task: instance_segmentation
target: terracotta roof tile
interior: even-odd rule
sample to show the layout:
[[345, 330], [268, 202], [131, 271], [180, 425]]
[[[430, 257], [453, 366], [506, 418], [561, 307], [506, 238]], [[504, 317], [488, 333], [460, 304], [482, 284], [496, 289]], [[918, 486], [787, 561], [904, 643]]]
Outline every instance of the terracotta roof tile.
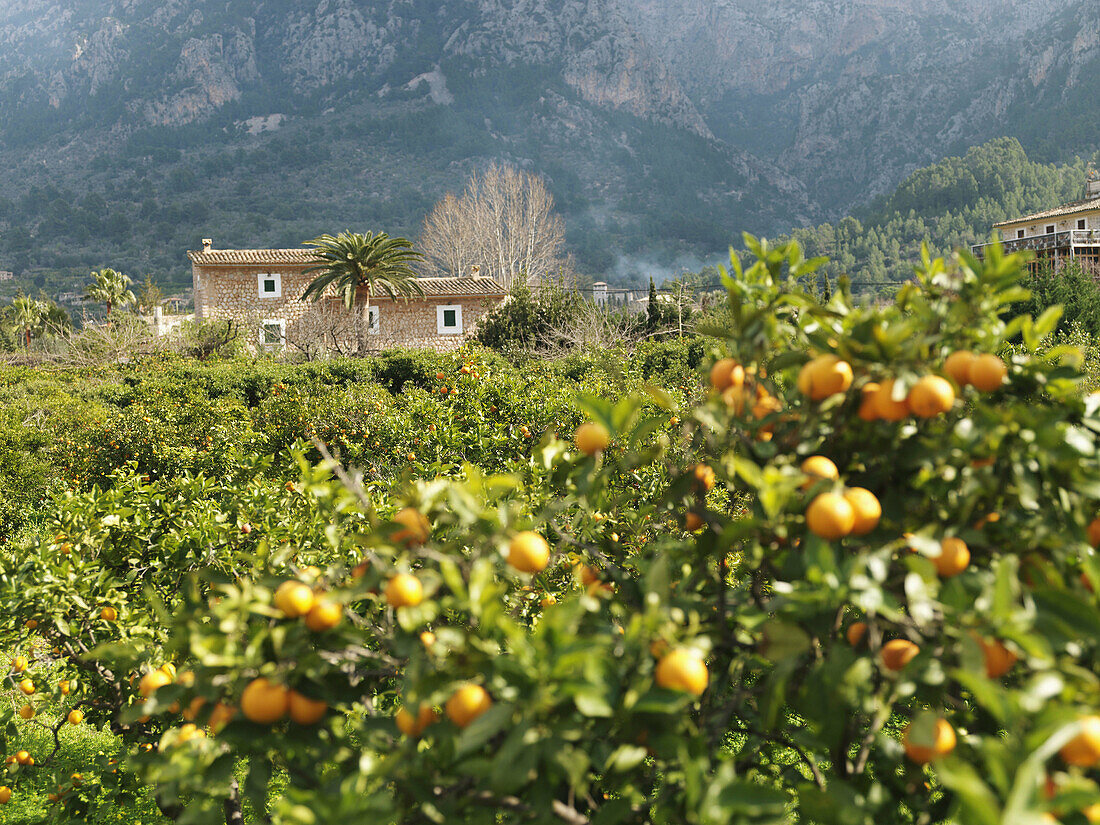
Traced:
[[1100, 199], [1095, 199], [1076, 201], [1048, 210], [993, 224], [994, 229], [1020, 223], [1033, 222], [1086, 212], [1100, 210]]
[[294, 248], [292, 249], [261, 249], [190, 251], [187, 254], [192, 263], [204, 266], [233, 265], [305, 265], [312, 260], [313, 251], [305, 248]]
[[[190, 251], [186, 254], [192, 263], [201, 266], [236, 266], [245, 265], [266, 266], [275, 265], [304, 267], [313, 262], [313, 250], [304, 248], [288, 249], [265, 249]], [[426, 297], [451, 295], [494, 296], [505, 296], [506, 289], [490, 277], [457, 276], [453, 277], [422, 277], [418, 279]]]

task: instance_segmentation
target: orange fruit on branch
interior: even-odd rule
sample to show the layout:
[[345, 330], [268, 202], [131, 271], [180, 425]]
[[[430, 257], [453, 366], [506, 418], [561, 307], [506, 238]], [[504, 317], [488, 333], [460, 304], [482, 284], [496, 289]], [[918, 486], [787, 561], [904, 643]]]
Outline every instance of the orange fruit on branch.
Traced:
[[968, 350], [959, 350], [950, 354], [945, 361], [944, 368], [946, 375], [954, 381], [957, 386], [963, 387], [970, 383], [969, 374], [970, 367], [975, 358], [975, 354]]
[[992, 392], [1001, 387], [1007, 376], [1007, 367], [1002, 359], [995, 355], [989, 354], [982, 354], [974, 358], [968, 370], [968, 380], [975, 388], [982, 392]]
[[610, 433], [604, 425], [598, 422], [589, 421], [580, 425], [574, 433], [574, 442], [579, 450], [586, 455], [591, 456], [606, 449], [610, 443]]
[[1087, 715], [1080, 718], [1080, 732], [1071, 739], [1058, 753], [1066, 764], [1084, 767], [1091, 767], [1100, 762], [1100, 716], [1094, 715]]
[[839, 479], [839, 472], [834, 462], [824, 456], [817, 455], [809, 457], [802, 462], [800, 469], [808, 477], [802, 486], [803, 491], [809, 489], [817, 482], [822, 480], [835, 481]]
[[912, 386], [906, 400], [908, 406], [914, 415], [923, 418], [931, 418], [947, 412], [951, 409], [955, 401], [955, 394], [950, 382], [940, 376], [929, 375], [921, 378]]
[[927, 741], [914, 742], [912, 722], [905, 730], [903, 734], [903, 743], [907, 757], [911, 760], [922, 765], [949, 754], [955, 749], [957, 742], [955, 731], [945, 719], [937, 719], [933, 727], [931, 739]]
[[509, 544], [508, 555], [508, 564], [523, 573], [536, 573], [542, 571], [548, 565], [550, 554], [550, 549], [548, 544], [542, 536], [532, 531], [524, 531], [513, 537]]
[[899, 671], [909, 664], [919, 653], [920, 649], [915, 643], [904, 639], [893, 639], [884, 645], [880, 654], [882, 663], [888, 670]]
[[259, 724], [271, 724], [286, 716], [289, 709], [289, 692], [286, 687], [272, 682], [262, 676], [251, 681], [242, 693], [240, 705], [242, 712], [246, 718]]
[[423, 599], [423, 588], [416, 576], [406, 573], [402, 573], [394, 576], [387, 584], [385, 591], [385, 597], [389, 605], [395, 608], [404, 607], [413, 607], [419, 605]]
[[827, 540], [839, 539], [850, 534], [855, 527], [856, 517], [853, 507], [843, 495], [832, 493], [820, 493], [810, 504], [805, 513], [807, 525], [811, 532], [820, 537]]
[[[425, 543], [430, 535], [430, 525], [426, 516], [413, 507], [406, 507], [395, 514], [393, 521], [401, 525], [404, 529], [396, 531], [393, 535], [394, 540], [411, 545], [417, 545]], [[413, 460], [415, 456], [409, 453], [409, 461]]]
[[488, 693], [480, 685], [467, 684], [457, 690], [447, 701], [445, 710], [448, 717], [457, 727], [464, 728], [489, 709], [492, 704], [492, 700]]
[[658, 663], [655, 676], [656, 682], [662, 688], [689, 693], [696, 696], [701, 695], [706, 689], [709, 679], [707, 667], [700, 656], [696, 652], [683, 648], [678, 648], [663, 655]]
[[328, 709], [328, 705], [324, 701], [311, 699], [296, 691], [290, 690], [288, 700], [288, 708], [290, 717], [295, 723], [305, 726], [316, 724], [324, 716]]

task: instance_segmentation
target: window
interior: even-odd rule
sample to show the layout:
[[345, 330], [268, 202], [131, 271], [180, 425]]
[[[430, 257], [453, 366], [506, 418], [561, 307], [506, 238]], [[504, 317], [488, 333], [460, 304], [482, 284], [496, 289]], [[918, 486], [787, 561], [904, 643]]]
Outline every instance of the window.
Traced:
[[262, 322], [260, 330], [260, 337], [261, 347], [266, 350], [282, 349], [285, 344], [285, 321], [277, 319], [269, 319]]
[[437, 308], [437, 333], [442, 335], [449, 334], [459, 334], [463, 332], [462, 323], [462, 305], [439, 305]]
[[370, 306], [368, 309], [368, 332], [371, 334], [378, 334], [380, 330], [379, 325], [379, 307], [375, 306]]
[[1077, 230], [1086, 230], [1086, 219], [1079, 219], [1077, 222]]
[[1025, 230], [1023, 229], [1018, 229], [1017, 232], [1017, 238], [1024, 238], [1025, 236]]
[[258, 293], [260, 298], [281, 298], [281, 275], [277, 273], [263, 273], [258, 275]]
[[1048, 234], [1052, 234], [1054, 233], [1056, 228], [1055, 225], [1047, 225], [1045, 228], [1045, 233]]

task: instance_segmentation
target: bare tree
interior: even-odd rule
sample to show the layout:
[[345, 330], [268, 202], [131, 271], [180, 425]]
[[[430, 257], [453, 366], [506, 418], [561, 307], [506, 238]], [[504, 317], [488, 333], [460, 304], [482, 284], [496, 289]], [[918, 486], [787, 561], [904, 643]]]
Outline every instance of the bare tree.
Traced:
[[454, 275], [467, 272], [475, 265], [507, 289], [523, 277], [529, 286], [537, 286], [558, 275], [568, 265], [564, 253], [564, 220], [554, 213], [554, 200], [541, 177], [512, 167], [493, 164], [482, 176], [472, 175], [462, 196], [447, 195], [434, 208], [424, 222], [419, 245], [425, 257], [425, 271], [432, 275]]
[[300, 318], [287, 333], [286, 342], [288, 348], [298, 352], [309, 361], [335, 356], [361, 356], [368, 353], [362, 347], [364, 341], [368, 340], [368, 321], [362, 313], [349, 313], [336, 300], [320, 301]]

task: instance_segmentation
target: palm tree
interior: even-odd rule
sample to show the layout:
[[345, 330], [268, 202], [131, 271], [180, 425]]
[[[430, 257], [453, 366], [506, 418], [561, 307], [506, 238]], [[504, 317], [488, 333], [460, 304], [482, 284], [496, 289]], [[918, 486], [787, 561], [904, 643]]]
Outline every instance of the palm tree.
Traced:
[[124, 307], [136, 303], [135, 295], [128, 287], [133, 283], [129, 277], [110, 268], [106, 268], [90, 274], [94, 282], [87, 287], [86, 300], [102, 303], [106, 304], [108, 318], [114, 306]]
[[[304, 271], [319, 273], [303, 294], [302, 300], [318, 301], [329, 286], [333, 287], [349, 311], [362, 298], [362, 330], [370, 327], [369, 309], [371, 297], [382, 291], [395, 300], [398, 296], [423, 295], [423, 290], [410, 264], [422, 260], [421, 253], [413, 249], [410, 241], [404, 238], [389, 236], [385, 233], [356, 233], [346, 230], [337, 236], [323, 235], [303, 244], [313, 248], [313, 266]], [[365, 340], [360, 334], [359, 345], [364, 348]]]
[[25, 347], [29, 350], [32, 334], [44, 322], [48, 309], [46, 303], [20, 294], [13, 301], [12, 306], [14, 313], [14, 323], [23, 330]]

